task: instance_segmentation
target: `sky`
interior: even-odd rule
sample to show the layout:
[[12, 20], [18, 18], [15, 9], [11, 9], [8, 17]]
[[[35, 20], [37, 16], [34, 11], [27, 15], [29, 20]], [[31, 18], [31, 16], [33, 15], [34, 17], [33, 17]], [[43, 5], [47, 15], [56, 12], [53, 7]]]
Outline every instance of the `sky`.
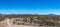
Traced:
[[55, 14], [60, 15], [60, 0], [0, 0], [0, 13], [3, 14]]

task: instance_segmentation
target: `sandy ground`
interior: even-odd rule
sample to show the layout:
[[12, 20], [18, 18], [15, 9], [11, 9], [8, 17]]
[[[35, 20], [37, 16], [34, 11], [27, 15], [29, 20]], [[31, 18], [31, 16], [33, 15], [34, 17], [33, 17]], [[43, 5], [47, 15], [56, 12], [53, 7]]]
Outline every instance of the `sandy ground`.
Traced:
[[1, 23], [0, 22], [0, 27], [8, 27], [8, 25]]
[[0, 23], [0, 27], [53, 27], [51, 26], [34, 26], [22, 25], [13, 25], [9, 26], [6, 24]]
[[39, 27], [37, 26], [33, 26], [21, 25], [12, 25], [12, 27]]
[[[12, 25], [8, 26], [10, 25], [4, 23], [0, 23], [0, 27], [40, 27], [38, 26], [34, 26], [22, 25]], [[39, 26], [42, 27], [53, 27], [51, 26]]]
[[1, 23], [0, 22], [0, 27], [39, 27], [37, 26], [33, 26], [21, 25], [13, 25], [9, 26], [5, 24]]
[[9, 22], [8, 18], [7, 20], [0, 22], [0, 27], [53, 27], [51, 26], [34, 26], [22, 25], [13, 25], [10, 23]]
[[33, 26], [21, 25], [11, 25], [13, 24], [9, 23], [9, 20], [7, 19], [1, 22], [0, 23], [0, 27], [39, 27], [37, 26]]

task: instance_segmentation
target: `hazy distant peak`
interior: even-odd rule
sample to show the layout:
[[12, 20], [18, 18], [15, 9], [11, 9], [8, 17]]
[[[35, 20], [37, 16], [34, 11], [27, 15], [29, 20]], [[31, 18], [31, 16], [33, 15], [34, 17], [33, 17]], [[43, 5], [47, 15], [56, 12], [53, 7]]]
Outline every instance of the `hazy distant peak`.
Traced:
[[57, 15], [55, 14], [48, 14], [51, 16]]

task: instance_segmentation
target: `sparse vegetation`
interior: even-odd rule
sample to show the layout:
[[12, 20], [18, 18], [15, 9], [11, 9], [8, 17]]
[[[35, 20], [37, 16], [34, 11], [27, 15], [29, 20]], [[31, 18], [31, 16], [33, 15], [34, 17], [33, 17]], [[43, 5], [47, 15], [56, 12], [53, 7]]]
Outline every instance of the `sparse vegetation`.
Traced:
[[[60, 23], [59, 24], [60, 20], [60, 16], [51, 16], [39, 15], [7, 15], [2, 18], [0, 18], [2, 20], [4, 20], [6, 18], [13, 19], [13, 24], [22, 25], [29, 24], [27, 25], [32, 25], [39, 24], [41, 26], [47, 26], [45, 25], [50, 26], [52, 26], [59, 25]], [[5, 17], [5, 18], [4, 19], [4, 17]]]

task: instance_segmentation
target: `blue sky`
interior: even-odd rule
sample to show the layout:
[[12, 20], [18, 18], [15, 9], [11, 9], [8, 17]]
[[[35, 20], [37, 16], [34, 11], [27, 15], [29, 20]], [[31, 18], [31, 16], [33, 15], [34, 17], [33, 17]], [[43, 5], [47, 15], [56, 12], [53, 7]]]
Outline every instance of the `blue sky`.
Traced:
[[60, 0], [0, 0], [0, 13], [3, 14], [56, 14], [60, 15]]

